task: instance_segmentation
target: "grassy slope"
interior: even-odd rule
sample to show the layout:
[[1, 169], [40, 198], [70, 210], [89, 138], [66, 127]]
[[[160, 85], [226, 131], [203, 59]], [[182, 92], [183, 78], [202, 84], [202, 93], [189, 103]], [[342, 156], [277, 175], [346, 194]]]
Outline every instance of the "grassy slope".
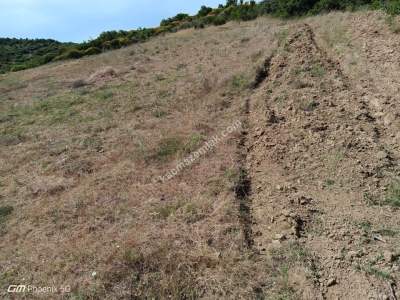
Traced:
[[[246, 119], [246, 99], [256, 97], [250, 86], [258, 67], [297, 30], [297, 21], [286, 22], [262, 18], [248, 23], [234, 23], [197, 31], [187, 30], [155, 39], [146, 43], [84, 59], [53, 64], [0, 77], [0, 195], [1, 215], [0, 294], [6, 296], [4, 287], [14, 282], [39, 285], [71, 285], [72, 293], [63, 297], [79, 299], [110, 299], [147, 296], [181, 298], [251, 298], [264, 295], [274, 295], [277, 299], [304, 298], [322, 294], [346, 296], [347, 286], [338, 281], [337, 288], [330, 294], [325, 288], [330, 274], [324, 267], [324, 253], [320, 252], [318, 227], [326, 228], [324, 221], [313, 220], [308, 234], [315, 237], [315, 243], [291, 240], [261, 256], [246, 242], [248, 221], [235, 197], [235, 186], [244, 163], [240, 146], [241, 132], [232, 133], [212, 151], [170, 181], [163, 183], [154, 180], [175, 166], [178, 161], [236, 121]], [[400, 78], [398, 68], [381, 65], [380, 51], [365, 53], [363, 42], [371, 43], [378, 50], [385, 45], [385, 51], [395, 59], [395, 53], [390, 51], [399, 38], [390, 32], [381, 15], [339, 13], [306, 19], [316, 33], [317, 43], [342, 62], [344, 71], [356, 85], [370, 80], [385, 97], [395, 97], [396, 91], [387, 79]], [[359, 286], [352, 296], [384, 291], [386, 274], [394, 273], [382, 261], [373, 261], [383, 251], [374, 240], [372, 246], [360, 244], [360, 249], [368, 248], [368, 257], [353, 266], [361, 265], [360, 272], [352, 273]], [[386, 238], [385, 250], [394, 250], [398, 244], [399, 219], [396, 211], [384, 211], [393, 217], [391, 224], [372, 207], [347, 216], [355, 227], [368, 221], [362, 230], [377, 230], [383, 228], [395, 233]], [[94, 84], [75, 89], [70, 87], [75, 80], [84, 79], [106, 66], [111, 66], [119, 72], [117, 77], [98, 80]], [[362, 195], [363, 191], [352, 190], [346, 195], [341, 185], [333, 185], [327, 195], [347, 196], [351, 194]], [[254, 218], [271, 218], [270, 212], [262, 211], [263, 203], [254, 198]], [[369, 35], [369, 27], [378, 28], [381, 43], [375, 44], [376, 37]], [[338, 253], [346, 241], [339, 239], [334, 248]], [[252, 233], [256, 242], [261, 222]], [[262, 197], [273, 197], [275, 186]], [[248, 112], [263, 112], [261, 104]], [[370, 63], [368, 78], [364, 71], [366, 63]], [[360, 236], [364, 233], [349, 229], [353, 235]], [[276, 176], [271, 179], [278, 185], [283, 185]], [[272, 224], [262, 230], [278, 230]], [[312, 72], [317, 76], [323, 75], [319, 68]], [[253, 193], [257, 195], [259, 187], [253, 186]], [[375, 288], [369, 286], [368, 281], [373, 281]], [[268, 165], [262, 172], [270, 170]]]
[[[231, 187], [236, 173], [235, 136], [230, 136], [211, 153], [165, 185], [151, 181], [175, 166], [175, 161], [198, 147], [202, 141], [217, 134], [237, 120], [245, 85], [252, 79], [255, 68], [270, 49], [270, 40], [274, 37], [267, 25], [276, 21], [261, 20], [244, 26], [232, 25], [198, 31], [189, 30], [93, 58], [55, 64], [1, 77], [1, 176], [3, 203], [14, 207], [14, 213], [8, 217], [3, 242], [2, 260], [13, 257], [3, 268], [2, 287], [10, 280], [34, 280], [38, 285], [51, 281], [71, 284], [75, 295], [127, 295], [131, 289], [118, 289], [118, 283], [129, 285], [131, 269], [135, 267], [135, 255], [150, 256], [161, 251], [160, 263], [176, 272], [180, 262], [195, 276], [209, 272], [207, 265], [219, 265], [218, 252], [226, 252], [226, 265], [240, 255], [241, 242]], [[103, 66], [111, 66], [119, 71], [118, 79], [74, 90], [69, 85], [75, 80], [88, 77]], [[161, 276], [163, 280], [149, 279], [152, 285], [141, 289], [157, 294], [179, 293], [186, 280], [193, 279], [184, 275], [171, 286], [165, 269], [148, 276]], [[219, 282], [228, 275], [221, 269], [214, 275], [213, 289], [221, 289]], [[90, 277], [94, 270], [98, 273], [96, 278]], [[237, 279], [232, 285], [243, 285]], [[220, 292], [229, 293], [225, 286]], [[49, 263], [41, 261], [44, 256]]]

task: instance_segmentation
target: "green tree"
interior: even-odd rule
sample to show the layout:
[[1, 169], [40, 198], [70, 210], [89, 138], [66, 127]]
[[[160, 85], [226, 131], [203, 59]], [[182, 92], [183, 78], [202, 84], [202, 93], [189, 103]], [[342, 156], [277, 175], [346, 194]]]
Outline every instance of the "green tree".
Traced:
[[212, 12], [213, 9], [210, 7], [205, 6], [203, 5], [200, 9], [197, 15], [197, 16], [202, 17], [206, 16], [211, 12]]

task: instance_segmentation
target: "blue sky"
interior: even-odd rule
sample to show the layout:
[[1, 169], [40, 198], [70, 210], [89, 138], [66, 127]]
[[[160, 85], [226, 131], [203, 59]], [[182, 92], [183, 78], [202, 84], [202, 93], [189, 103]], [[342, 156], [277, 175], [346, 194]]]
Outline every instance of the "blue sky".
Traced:
[[133, 29], [140, 27], [152, 27], [158, 25], [161, 19], [175, 15], [180, 12], [195, 14], [202, 5], [215, 7], [226, 2], [225, 0], [0, 0], [0, 37], [35, 38], [50, 38], [62, 41], [69, 41], [78, 42], [94, 38], [104, 30]]

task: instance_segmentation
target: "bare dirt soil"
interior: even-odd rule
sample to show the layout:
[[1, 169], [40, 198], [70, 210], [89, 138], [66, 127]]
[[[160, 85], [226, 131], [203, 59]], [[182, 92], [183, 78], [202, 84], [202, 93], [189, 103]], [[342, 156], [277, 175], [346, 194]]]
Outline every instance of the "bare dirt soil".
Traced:
[[[0, 295], [4, 299], [363, 299], [398, 299], [400, 295], [400, 84], [400, 37], [393, 28], [395, 20], [377, 12], [330, 13], [291, 22], [267, 18], [198, 30], [187, 30], [161, 37], [142, 44], [84, 59], [53, 64], [34, 69], [0, 76]], [[57, 292], [9, 294], [6, 289], [12, 284], [57, 287]], [[199, 156], [194, 153], [214, 137], [219, 137], [216, 145]], [[191, 155], [196, 158], [192, 165], [176, 167]], [[173, 178], [165, 179], [173, 169], [179, 169]], [[227, 129], [240, 121], [241, 129]]]

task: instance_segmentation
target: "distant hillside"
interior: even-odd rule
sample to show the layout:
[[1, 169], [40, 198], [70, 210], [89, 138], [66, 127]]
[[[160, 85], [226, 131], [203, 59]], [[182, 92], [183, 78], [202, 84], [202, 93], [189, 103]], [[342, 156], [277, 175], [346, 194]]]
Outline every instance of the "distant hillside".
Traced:
[[249, 21], [263, 15], [269, 15], [286, 18], [298, 16], [311, 15], [334, 10], [354, 10], [364, 7], [371, 9], [382, 9], [391, 15], [400, 15], [400, 0], [281, 0], [245, 1], [227, 0], [225, 5], [220, 4], [217, 8], [202, 6], [196, 15], [191, 16], [184, 13], [180, 13], [173, 17], [161, 21], [160, 26], [155, 28], [143, 28], [127, 31], [108, 31], [101, 34], [96, 39], [78, 44], [66, 44], [51, 40], [36, 40], [0, 39], [0, 74], [9, 71], [15, 71], [35, 67], [53, 61], [82, 58], [80, 57], [97, 54], [110, 50], [117, 49], [136, 43], [145, 41], [152, 37], [189, 28], [203, 28], [210, 25], [219, 26], [231, 21]]
[[19, 70], [38, 66], [50, 62], [58, 55], [59, 55], [64, 47], [72, 44], [64, 44], [54, 40], [48, 39], [22, 39], [0, 38], [0, 73]]

